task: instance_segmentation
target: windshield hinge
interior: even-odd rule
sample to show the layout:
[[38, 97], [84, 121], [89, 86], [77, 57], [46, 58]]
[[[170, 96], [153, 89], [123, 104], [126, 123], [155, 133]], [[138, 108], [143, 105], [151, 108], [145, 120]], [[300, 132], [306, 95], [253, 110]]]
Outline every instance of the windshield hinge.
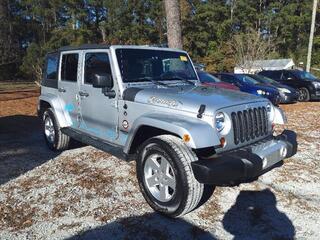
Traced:
[[200, 118], [202, 118], [203, 113], [205, 112], [206, 106], [207, 105], [201, 104], [199, 108], [197, 117]]

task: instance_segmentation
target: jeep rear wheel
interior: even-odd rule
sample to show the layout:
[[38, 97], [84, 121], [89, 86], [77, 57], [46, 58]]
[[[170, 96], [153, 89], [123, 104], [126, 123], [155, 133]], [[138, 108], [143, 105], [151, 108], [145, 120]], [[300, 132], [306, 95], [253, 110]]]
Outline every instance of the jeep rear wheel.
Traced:
[[137, 176], [140, 188], [145, 199], [154, 210], [171, 217], [177, 217], [185, 214], [196, 208], [202, 198], [204, 185], [199, 183], [194, 177], [190, 162], [196, 161], [197, 159], [196, 155], [184, 144], [180, 138], [170, 135], [161, 135], [148, 140], [142, 145], [137, 162]]
[[69, 145], [70, 139], [70, 137], [62, 133], [56, 119], [53, 111], [52, 108], [49, 108], [44, 111], [42, 119], [43, 121], [43, 133], [47, 144], [50, 149], [56, 151], [61, 151], [67, 149]]

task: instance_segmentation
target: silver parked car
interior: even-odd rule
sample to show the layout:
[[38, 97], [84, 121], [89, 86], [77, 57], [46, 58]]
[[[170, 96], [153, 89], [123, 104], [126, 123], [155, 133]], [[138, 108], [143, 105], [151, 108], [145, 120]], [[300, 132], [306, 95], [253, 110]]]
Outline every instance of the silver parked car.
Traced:
[[201, 86], [191, 60], [186, 52], [174, 49], [153, 47], [86, 45], [79, 47], [65, 47], [47, 55], [38, 107], [38, 111], [43, 123], [43, 132], [48, 146], [53, 150], [59, 151], [67, 149], [71, 138], [93, 146], [125, 160], [136, 160], [137, 175], [142, 193], [152, 208], [171, 217], [176, 217], [188, 213], [197, 207], [204, 194], [204, 187], [229, 186], [255, 180], [262, 174], [281, 164], [283, 159], [290, 157], [296, 153], [297, 145], [295, 132], [287, 130], [277, 136], [273, 136], [273, 124], [285, 124], [285, 117], [282, 111], [271, 104], [269, 100], [244, 93], [213, 87]]

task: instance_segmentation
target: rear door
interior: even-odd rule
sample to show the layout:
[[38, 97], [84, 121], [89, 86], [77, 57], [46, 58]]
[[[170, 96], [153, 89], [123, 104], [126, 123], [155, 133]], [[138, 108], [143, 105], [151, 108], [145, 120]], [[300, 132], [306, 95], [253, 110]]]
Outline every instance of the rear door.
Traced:
[[58, 84], [58, 88], [60, 99], [62, 100], [63, 104], [62, 103], [63, 111], [67, 119], [73, 128], [77, 128], [79, 126], [78, 105], [79, 101], [78, 94], [79, 88], [78, 81], [79, 75], [78, 77], [79, 67], [79, 52], [66, 52], [61, 54], [59, 72], [60, 72]]
[[83, 58], [82, 79], [80, 82], [80, 89], [79, 93], [80, 99], [80, 106], [81, 122], [80, 129], [90, 135], [112, 142], [118, 138], [118, 120], [117, 97], [111, 98], [105, 96], [101, 88], [94, 88], [92, 85], [92, 81], [95, 74], [108, 74], [112, 75], [110, 63], [110, 55], [109, 50], [88, 50], [83, 52]]

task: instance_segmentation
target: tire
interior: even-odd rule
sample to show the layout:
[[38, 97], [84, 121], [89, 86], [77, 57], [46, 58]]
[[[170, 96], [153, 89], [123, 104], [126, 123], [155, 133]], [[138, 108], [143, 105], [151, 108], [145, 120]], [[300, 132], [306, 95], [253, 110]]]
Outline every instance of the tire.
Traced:
[[310, 94], [308, 90], [309, 89], [302, 87], [304, 88], [300, 88], [299, 91], [299, 101], [304, 102], [306, 102], [310, 100]]
[[[204, 188], [204, 184], [199, 183], [195, 178], [192, 171], [191, 162], [198, 160], [196, 155], [184, 144], [180, 138], [170, 135], [161, 135], [147, 140], [142, 146], [138, 156], [136, 167], [137, 167], [137, 177], [142, 194], [150, 206], [156, 211], [170, 217], [179, 217], [191, 211], [197, 207], [203, 195]], [[165, 173], [160, 173], [165, 169]]]
[[70, 140], [70, 137], [62, 133], [59, 126], [52, 108], [47, 108], [44, 112], [42, 116], [42, 124], [43, 134], [46, 142], [49, 148], [54, 151], [60, 151], [68, 149]]

